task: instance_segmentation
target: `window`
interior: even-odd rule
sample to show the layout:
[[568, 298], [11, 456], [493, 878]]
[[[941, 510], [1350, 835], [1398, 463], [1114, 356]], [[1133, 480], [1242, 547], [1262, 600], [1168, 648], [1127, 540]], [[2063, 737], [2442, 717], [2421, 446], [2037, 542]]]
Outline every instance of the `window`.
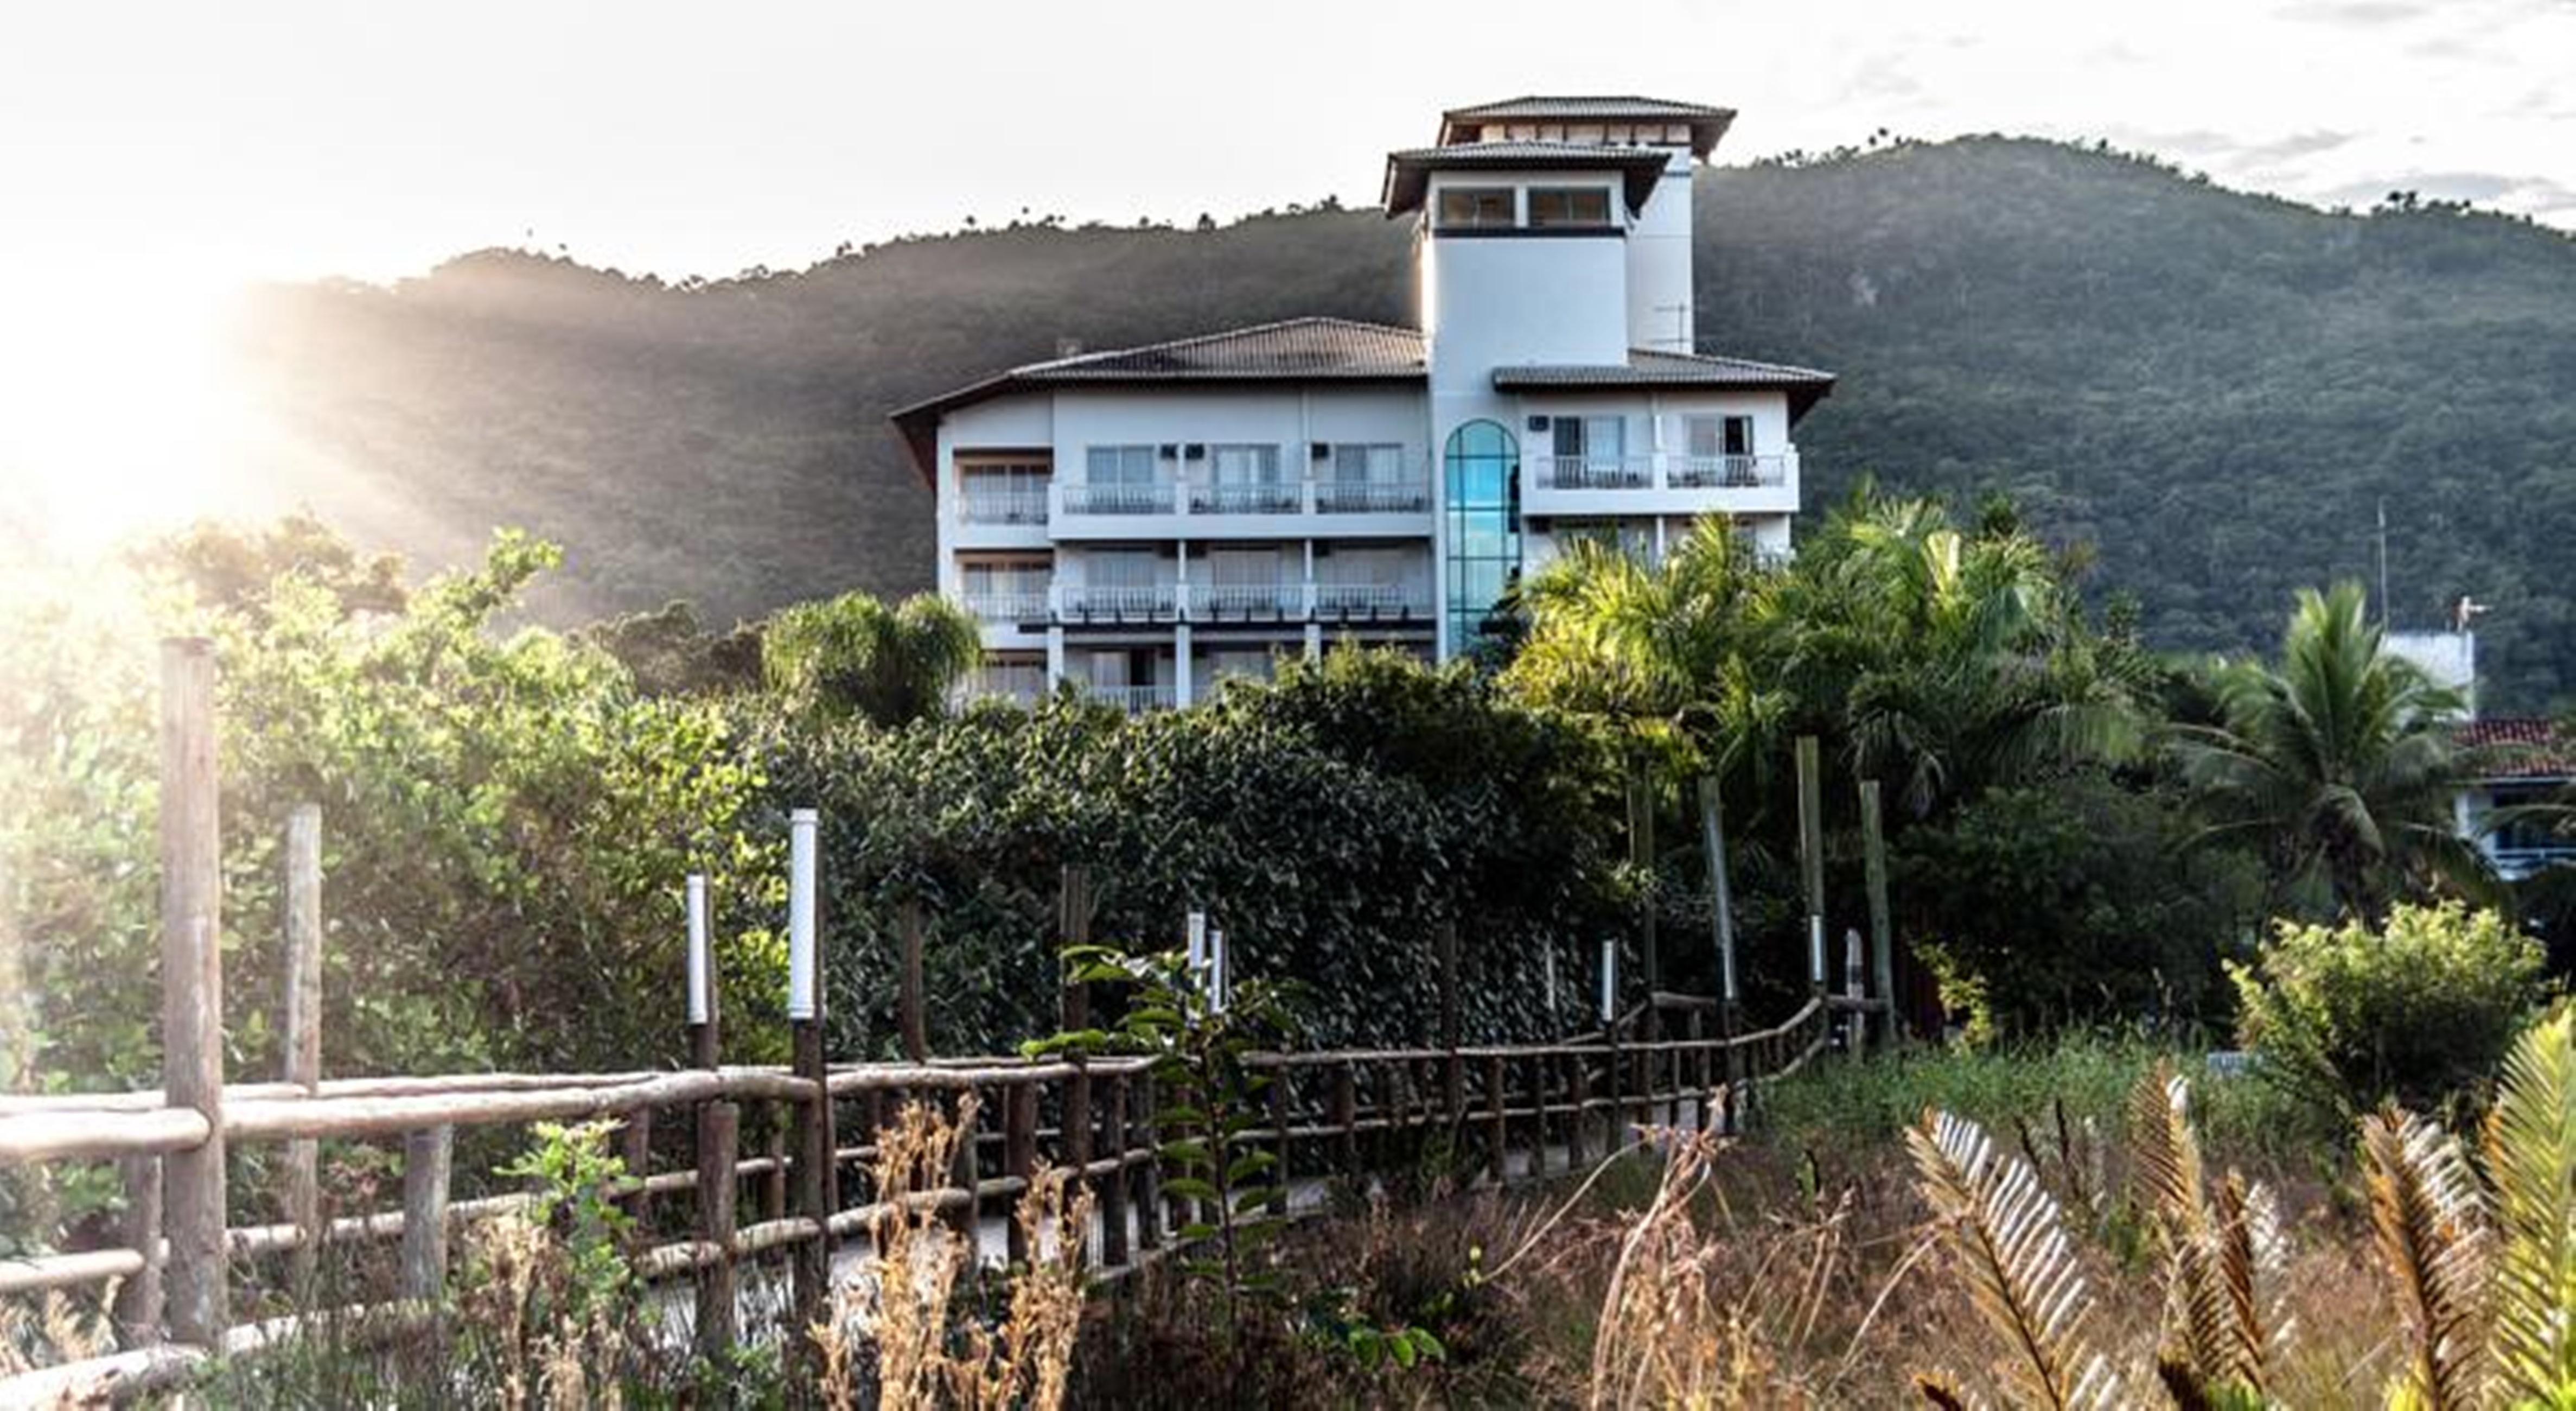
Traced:
[[1276, 485], [1279, 479], [1278, 448], [1274, 445], [1216, 445], [1211, 448], [1213, 479], [1218, 485]]
[[1394, 444], [1345, 444], [1334, 445], [1332, 453], [1332, 479], [1343, 484], [1385, 483], [1396, 480], [1400, 473], [1401, 447]]
[[1510, 227], [1516, 224], [1514, 192], [1510, 187], [1445, 187], [1438, 193], [1437, 226], [1443, 228], [1461, 228]]
[[984, 462], [959, 462], [961, 519], [970, 523], [1039, 524], [1046, 522], [1048, 468], [1044, 463]]
[[1521, 557], [1517, 442], [1509, 431], [1493, 421], [1477, 420], [1460, 425], [1447, 439], [1444, 456], [1444, 498], [1449, 550], [1443, 608], [1451, 653], [1465, 652], [1489, 636], [1494, 609], [1506, 590], [1517, 583]]
[[1607, 227], [1611, 222], [1609, 194], [1605, 188], [1532, 187], [1528, 193], [1528, 224], [1533, 227]]
[[1147, 445], [1092, 446], [1087, 449], [1086, 471], [1089, 483], [1096, 485], [1148, 485], [1154, 481], [1157, 457], [1156, 447]]
[[1685, 418], [1686, 453], [1693, 459], [1712, 459], [1723, 456], [1746, 456], [1752, 454], [1752, 418], [1748, 416], [1693, 415]]
[[1553, 453], [1560, 458], [1580, 460], [1588, 466], [1612, 467], [1618, 465], [1624, 457], [1624, 418], [1613, 416], [1571, 417], [1558, 416], [1552, 422]]
[[1097, 550], [1088, 555], [1085, 564], [1087, 581], [1095, 587], [1144, 588], [1154, 586], [1162, 576], [1160, 556], [1151, 550]]

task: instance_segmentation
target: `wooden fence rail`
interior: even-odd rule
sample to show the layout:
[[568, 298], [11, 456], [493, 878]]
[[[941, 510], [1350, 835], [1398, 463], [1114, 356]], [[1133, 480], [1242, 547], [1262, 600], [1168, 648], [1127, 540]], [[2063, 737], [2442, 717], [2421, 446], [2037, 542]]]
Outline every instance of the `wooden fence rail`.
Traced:
[[[1157, 1130], [1154, 1074], [1142, 1058], [931, 1057], [920, 1011], [918, 910], [900, 918], [903, 1063], [828, 1064], [822, 1055], [819, 992], [794, 998], [797, 1062], [785, 1067], [723, 1066], [712, 987], [702, 989], [703, 885], [691, 879], [690, 1068], [586, 1074], [505, 1073], [324, 1079], [319, 1069], [320, 814], [296, 809], [287, 834], [289, 973], [285, 1080], [223, 1082], [210, 660], [201, 641], [165, 648], [163, 854], [165, 1083], [159, 1092], [0, 1096], [0, 1170], [75, 1162], [118, 1162], [127, 1200], [114, 1246], [0, 1261], [0, 1297], [116, 1282], [121, 1353], [0, 1380], [0, 1405], [145, 1390], [193, 1375], [211, 1357], [276, 1346], [315, 1319], [393, 1334], [442, 1316], [453, 1236], [461, 1226], [527, 1208], [524, 1191], [455, 1198], [457, 1145], [469, 1133], [602, 1118], [621, 1123], [622, 1201], [641, 1235], [633, 1265], [647, 1281], [692, 1281], [700, 1350], [722, 1355], [735, 1341], [741, 1266], [785, 1256], [799, 1324], [823, 1317], [834, 1247], [869, 1235], [892, 1199], [935, 1210], [972, 1235], [999, 1213], [1013, 1259], [1027, 1254], [1008, 1208], [1045, 1175], [1061, 1171], [1097, 1196], [1098, 1225], [1083, 1236], [1098, 1275], [1116, 1279], [1169, 1254], [1194, 1213], [1164, 1187], [1167, 1134]], [[1280, 1211], [1326, 1178], [1359, 1184], [1405, 1171], [1437, 1137], [1459, 1169], [1502, 1183], [1580, 1168], [1627, 1145], [1640, 1127], [1731, 1124], [1757, 1091], [1863, 1031], [1847, 1019], [1888, 1010], [1886, 995], [1826, 994], [1819, 982], [1797, 1012], [1765, 1028], [1744, 1030], [1736, 1003], [1652, 991], [1598, 1031], [1547, 1043], [1462, 1043], [1455, 927], [1434, 937], [1442, 994], [1438, 1045], [1256, 1054], [1248, 1062], [1271, 1077], [1265, 1124], [1234, 1139], [1280, 1158]], [[396, 1246], [395, 1275], [381, 1302], [237, 1324], [229, 1315], [236, 1276], [283, 1256], [288, 1277], [263, 1283], [304, 1292], [322, 1248], [372, 1242]], [[906, 1103], [972, 1096], [980, 1114], [944, 1187], [910, 1194], [874, 1189], [876, 1145]], [[399, 1208], [325, 1212], [314, 1166], [323, 1141], [399, 1142], [403, 1176]], [[283, 1220], [229, 1227], [228, 1152], [274, 1146]], [[1066, 869], [1058, 925], [1069, 942], [1089, 935], [1090, 879]], [[791, 907], [792, 953], [812, 964], [819, 937], [810, 900]], [[1073, 984], [1061, 990], [1064, 1027], [1088, 1026], [1089, 996]], [[811, 858], [811, 815], [799, 813], [799, 859]], [[759, 1117], [760, 1147], [746, 1151], [745, 1109]]]

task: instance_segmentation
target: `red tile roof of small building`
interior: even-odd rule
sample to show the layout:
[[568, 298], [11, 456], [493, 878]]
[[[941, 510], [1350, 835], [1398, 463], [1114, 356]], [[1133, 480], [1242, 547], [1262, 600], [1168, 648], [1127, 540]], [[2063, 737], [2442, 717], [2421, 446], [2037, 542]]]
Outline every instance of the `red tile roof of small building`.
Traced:
[[2479, 755], [2478, 773], [2481, 778], [2506, 779], [2576, 778], [2576, 739], [2555, 722], [2544, 718], [2488, 718], [2467, 722], [2456, 729], [2456, 740]]

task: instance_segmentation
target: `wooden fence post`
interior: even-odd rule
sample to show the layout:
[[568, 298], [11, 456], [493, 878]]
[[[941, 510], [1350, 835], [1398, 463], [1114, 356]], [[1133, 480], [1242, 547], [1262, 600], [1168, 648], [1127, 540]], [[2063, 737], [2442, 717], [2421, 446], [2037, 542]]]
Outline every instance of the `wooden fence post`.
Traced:
[[[1004, 1113], [1004, 1172], [1020, 1183], [1024, 1195], [1035, 1186], [1039, 1167], [1036, 1136], [1038, 1096], [1034, 1082], [1013, 1082], [1002, 1090]], [[1005, 1227], [1007, 1256], [1012, 1264], [1026, 1264], [1033, 1255], [1014, 1204], [1005, 1208], [1003, 1222]]]
[[1629, 785], [1630, 861], [1644, 879], [1641, 913], [1641, 977], [1647, 1000], [1641, 1023], [1641, 1036], [1650, 1043], [1659, 1036], [1659, 1017], [1652, 999], [1660, 984], [1659, 945], [1659, 908], [1655, 885], [1655, 795], [1651, 774], [1642, 757], [1634, 764]]
[[1137, 1167], [1137, 1192], [1134, 1203], [1137, 1228], [1136, 1251], [1139, 1259], [1162, 1247], [1164, 1223], [1159, 1175], [1160, 1128], [1157, 1116], [1155, 1084], [1149, 1073], [1140, 1072], [1135, 1079], [1135, 1106], [1129, 1115], [1131, 1126], [1140, 1134], [1136, 1144], [1147, 1153]]
[[1457, 925], [1454, 921], [1442, 921], [1435, 932], [1441, 990], [1440, 997], [1441, 1045], [1445, 1053], [1444, 1071], [1446, 1114], [1454, 1138], [1464, 1119], [1464, 1083], [1463, 1060], [1459, 1052], [1461, 1040], [1461, 981], [1459, 966]]
[[1274, 1153], [1277, 1164], [1275, 1175], [1275, 1193], [1269, 1204], [1273, 1215], [1284, 1217], [1290, 1210], [1291, 1150], [1290, 1130], [1292, 1118], [1293, 1079], [1294, 1069], [1284, 1064], [1272, 1070], [1268, 1096], [1269, 1117], [1274, 1134]]
[[[1065, 1083], [1063, 1099], [1062, 1140], [1064, 1158], [1073, 1170], [1073, 1196], [1093, 1187], [1088, 1175], [1093, 1153], [1093, 1081], [1086, 1058], [1078, 1052], [1070, 1057], [1072, 1070]], [[1062, 869], [1060, 881], [1060, 931], [1068, 948], [1089, 945], [1092, 906], [1089, 869], [1070, 864]], [[1074, 980], [1067, 966], [1060, 981], [1060, 1030], [1073, 1033], [1090, 1027], [1089, 987]]]
[[788, 1003], [794, 1073], [812, 1085], [810, 1093], [793, 1102], [796, 1214], [818, 1228], [794, 1244], [791, 1285], [793, 1347], [788, 1361], [800, 1386], [819, 1386], [819, 1349], [806, 1331], [831, 1317], [831, 1240], [828, 1221], [837, 1208], [836, 1158], [823, 1031], [826, 1010], [819, 894], [819, 814], [807, 807], [791, 812], [789, 923], [790, 970]]
[[434, 1302], [443, 1299], [448, 1261], [447, 1215], [452, 1163], [453, 1126], [440, 1125], [404, 1134], [404, 1218], [400, 1247], [400, 1296]]
[[1331, 1101], [1332, 1123], [1338, 1130], [1338, 1155], [1344, 1178], [1355, 1195], [1363, 1189], [1366, 1172], [1362, 1159], [1357, 1126], [1357, 1082], [1354, 1064], [1346, 1061], [1335, 1066]]
[[[284, 1040], [284, 1079], [313, 1091], [321, 1076], [321, 998], [323, 963], [321, 892], [321, 810], [309, 801], [291, 810], [286, 833]], [[318, 1141], [302, 1137], [286, 1144], [282, 1211], [300, 1233], [291, 1262], [292, 1285], [300, 1298], [312, 1289], [322, 1237], [318, 1179]]]
[[124, 1201], [119, 1230], [119, 1242], [143, 1255], [143, 1268], [120, 1283], [116, 1292], [115, 1317], [123, 1346], [131, 1348], [163, 1340], [163, 1192], [162, 1159], [157, 1153], [121, 1158], [119, 1165]]
[[923, 919], [918, 901], [907, 899], [899, 905], [897, 914], [899, 943], [901, 951], [898, 996], [898, 1014], [901, 1037], [907, 1059], [916, 1064], [926, 1062], [929, 1053], [926, 1031], [923, 967]]
[[1729, 868], [1727, 862], [1720, 780], [1713, 774], [1699, 780], [1698, 798], [1711, 895], [1712, 931], [1719, 958], [1720, 1035], [1732, 1035], [1739, 994]]
[[621, 1133], [621, 1158], [627, 1178], [634, 1183], [624, 1202], [628, 1213], [639, 1230], [649, 1231], [651, 1200], [646, 1184], [650, 1171], [651, 1140], [654, 1116], [652, 1108], [635, 1108], [623, 1114], [623, 1127]]
[[714, 1100], [700, 1105], [697, 1124], [697, 1234], [707, 1256], [697, 1269], [695, 1338], [698, 1355], [721, 1367], [736, 1342], [737, 1307], [733, 1245], [736, 1228], [736, 1166], [738, 1151], [738, 1108], [729, 1100]]
[[1892, 935], [1880, 783], [1874, 779], [1861, 781], [1859, 787], [1871, 953], [1872, 980], [1877, 997], [1885, 1007], [1882, 1034], [1891, 1045], [1903, 1038], [1903, 1023], [1894, 992]]
[[[720, 1367], [736, 1342], [736, 1291], [732, 1246], [735, 1232], [738, 1189], [739, 1111], [732, 1101], [719, 1099], [699, 1104], [695, 1114], [696, 1230], [703, 1257], [695, 1266], [695, 1342], [699, 1356]], [[712, 1072], [721, 1066], [721, 995], [714, 948], [710, 900], [705, 877], [693, 873], [686, 882], [685, 903], [688, 953], [686, 1018], [691, 1063]]]
[[1795, 746], [1801, 867], [1808, 914], [1809, 974], [1811, 995], [1821, 996], [1826, 988], [1823, 829], [1818, 737], [1798, 736]]
[[1509, 1178], [1509, 1141], [1507, 1077], [1508, 1069], [1505, 1058], [1498, 1053], [1489, 1056], [1486, 1077], [1491, 1105], [1490, 1122], [1491, 1169], [1494, 1181], [1499, 1186], [1507, 1183]]
[[1107, 1080], [1104, 1142], [1108, 1157], [1118, 1163], [1098, 1187], [1102, 1237], [1101, 1261], [1104, 1267], [1115, 1268], [1129, 1263], [1130, 1251], [1128, 1223], [1130, 1172], [1125, 1163], [1130, 1144], [1127, 1129], [1128, 1078], [1116, 1074]]
[[[1856, 1005], [1865, 999], [1863, 975], [1863, 940], [1857, 928], [1847, 928], [1845, 942], [1844, 986], [1846, 998]], [[1862, 1057], [1865, 1051], [1868, 1015], [1865, 1010], [1854, 1007], [1848, 1016], [1845, 1027], [1846, 1047], [1852, 1057]]]
[[215, 664], [208, 639], [165, 639], [161, 652], [159, 849], [161, 858], [162, 1002], [165, 1101], [169, 1107], [194, 1109], [207, 1121], [208, 1138], [198, 1147], [168, 1153], [163, 1162], [163, 1214], [169, 1261], [163, 1285], [170, 1333], [181, 1342], [217, 1351], [228, 1328], [226, 1144], [223, 1120], [223, 1014], [219, 932], [221, 921], [221, 862], [218, 805]]

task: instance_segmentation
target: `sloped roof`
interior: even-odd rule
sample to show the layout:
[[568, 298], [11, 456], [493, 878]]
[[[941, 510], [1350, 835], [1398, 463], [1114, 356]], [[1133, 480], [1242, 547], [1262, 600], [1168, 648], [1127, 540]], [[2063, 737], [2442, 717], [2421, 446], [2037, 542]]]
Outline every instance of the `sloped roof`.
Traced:
[[1426, 373], [1424, 342], [1419, 330], [1338, 318], [1310, 317], [1239, 328], [1131, 348], [1089, 353], [1019, 366], [967, 386], [897, 410], [890, 415], [925, 479], [935, 474], [937, 425], [947, 413], [1007, 393], [1089, 385], [1224, 384], [1276, 380], [1419, 381]]
[[1493, 370], [1492, 385], [1499, 391], [1676, 388], [1711, 390], [1782, 390], [1788, 392], [1793, 423], [1833, 390], [1835, 375], [1814, 369], [1725, 356], [1693, 355], [1633, 348], [1624, 364], [1503, 366]]
[[2540, 718], [2485, 718], [2459, 725], [2454, 736], [2461, 745], [2479, 753], [2478, 777], [2494, 779], [2576, 779], [2576, 740], [2551, 720]]
[[1604, 122], [1633, 121], [1687, 122], [1691, 125], [1693, 154], [1705, 159], [1737, 115], [1731, 109], [1630, 95], [1526, 95], [1510, 99], [1447, 110], [1443, 116], [1440, 140], [1444, 145], [1460, 140], [1459, 128], [1494, 122]]
[[1644, 205], [1667, 167], [1668, 153], [1655, 148], [1555, 142], [1476, 142], [1390, 152], [1382, 189], [1382, 203], [1389, 218], [1421, 208], [1431, 171], [1439, 170], [1571, 170], [1621, 173], [1626, 200], [1632, 211]]

